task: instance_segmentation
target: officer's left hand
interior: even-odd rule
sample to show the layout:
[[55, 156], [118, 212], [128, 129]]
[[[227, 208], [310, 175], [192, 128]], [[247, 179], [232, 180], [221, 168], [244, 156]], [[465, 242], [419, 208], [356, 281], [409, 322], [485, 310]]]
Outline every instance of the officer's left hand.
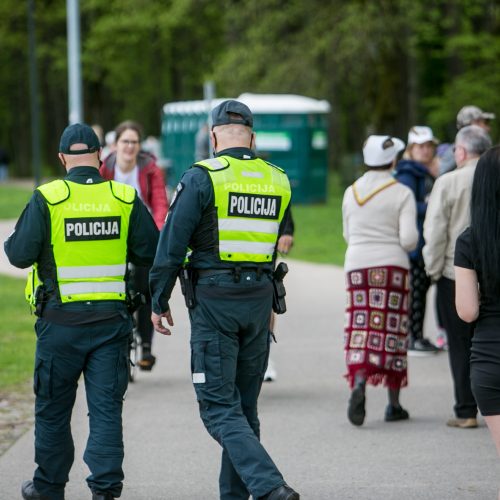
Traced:
[[151, 319], [154, 329], [158, 332], [165, 335], [171, 335], [171, 330], [167, 328], [163, 325], [162, 318], [165, 318], [169, 326], [175, 326], [171, 315], [170, 310], [159, 314], [152, 312]]
[[289, 235], [283, 235], [279, 238], [277, 248], [278, 252], [279, 252], [286, 255], [289, 251], [291, 248], [293, 244], [293, 236]]

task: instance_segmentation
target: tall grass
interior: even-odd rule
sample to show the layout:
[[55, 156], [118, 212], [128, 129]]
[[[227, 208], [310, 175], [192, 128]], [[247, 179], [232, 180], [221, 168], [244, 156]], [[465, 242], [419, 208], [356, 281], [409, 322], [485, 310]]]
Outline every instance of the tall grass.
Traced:
[[342, 215], [341, 210], [343, 194], [343, 189], [338, 175], [331, 173], [329, 177], [328, 198], [326, 204], [310, 205], [293, 205], [293, 216], [295, 223], [294, 247], [290, 253], [291, 258], [313, 262], [339, 265], [343, 264], [346, 245], [342, 235]]
[[36, 338], [33, 327], [36, 317], [30, 314], [28, 305], [24, 298], [24, 292], [25, 280], [0, 275], [0, 319], [1, 323], [0, 332], [0, 392], [8, 392], [26, 381], [30, 376], [33, 370], [34, 356]]
[[0, 184], [0, 219], [17, 219], [32, 195], [32, 189], [28, 187], [15, 186], [9, 183], [4, 184]]

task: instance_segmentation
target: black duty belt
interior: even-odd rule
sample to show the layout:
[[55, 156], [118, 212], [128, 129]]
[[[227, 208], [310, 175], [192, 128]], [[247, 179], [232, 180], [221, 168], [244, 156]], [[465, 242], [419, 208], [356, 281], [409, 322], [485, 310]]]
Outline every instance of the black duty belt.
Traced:
[[261, 268], [253, 267], [236, 267], [238, 268], [214, 269], [195, 269], [195, 271], [200, 278], [210, 276], [226, 274], [233, 275], [239, 275], [246, 272], [254, 272], [260, 275], [263, 273], [271, 273], [271, 270]]

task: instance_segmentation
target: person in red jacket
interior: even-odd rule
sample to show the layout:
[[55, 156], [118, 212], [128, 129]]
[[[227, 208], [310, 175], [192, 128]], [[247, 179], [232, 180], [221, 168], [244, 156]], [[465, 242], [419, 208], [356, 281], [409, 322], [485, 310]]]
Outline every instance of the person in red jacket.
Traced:
[[[116, 150], [105, 159], [100, 169], [101, 176], [108, 180], [113, 180], [134, 186], [139, 196], [151, 213], [159, 231], [164, 224], [168, 208], [168, 203], [164, 176], [162, 170], [158, 167], [154, 156], [141, 150], [142, 129], [138, 123], [131, 121], [126, 121], [119, 124], [115, 130]], [[134, 291], [142, 293], [146, 299], [146, 303], [137, 310], [137, 327], [141, 340], [142, 355], [138, 365], [141, 370], [150, 371], [155, 363], [156, 359], [151, 350], [153, 331], [150, 319], [151, 315], [151, 298], [148, 285], [149, 273], [149, 267], [141, 267], [135, 266], [132, 271], [132, 281]]]

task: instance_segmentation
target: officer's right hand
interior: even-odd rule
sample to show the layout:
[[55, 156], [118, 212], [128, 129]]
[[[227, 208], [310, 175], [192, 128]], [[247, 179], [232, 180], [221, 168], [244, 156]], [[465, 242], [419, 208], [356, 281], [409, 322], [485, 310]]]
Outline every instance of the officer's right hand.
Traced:
[[154, 329], [158, 332], [165, 335], [171, 335], [171, 331], [163, 325], [162, 319], [165, 318], [169, 326], [175, 326], [171, 315], [170, 310], [167, 311], [159, 314], [152, 312], [151, 319]]
[[284, 255], [287, 255], [293, 245], [293, 236], [291, 235], [282, 235], [279, 239], [277, 244], [277, 248], [278, 252]]

